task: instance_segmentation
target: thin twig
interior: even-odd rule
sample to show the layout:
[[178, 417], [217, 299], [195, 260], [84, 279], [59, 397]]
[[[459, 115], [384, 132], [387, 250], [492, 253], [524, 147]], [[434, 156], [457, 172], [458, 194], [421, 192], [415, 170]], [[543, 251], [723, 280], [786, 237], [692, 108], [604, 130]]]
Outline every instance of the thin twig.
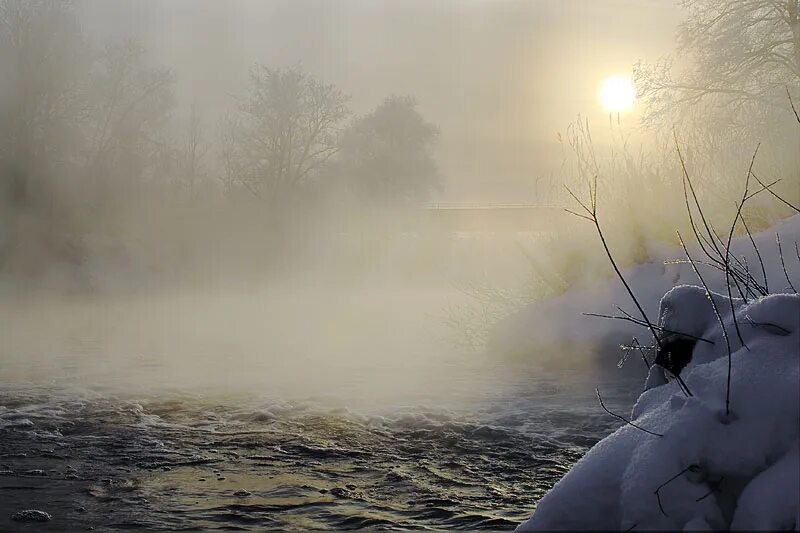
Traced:
[[610, 251], [597, 216], [597, 176], [595, 176], [594, 185], [590, 190], [591, 210], [567, 187], [567, 191], [586, 212], [593, 223], [596, 229], [607, 256], [617, 276], [621, 281], [630, 297], [636, 306], [644, 321], [646, 323], [658, 345], [661, 345], [657, 332], [620, 270]]
[[788, 97], [791, 108], [795, 116], [798, 123], [800, 123], [800, 115], [795, 107], [790, 91], [788, 85], [785, 86], [787, 97]]
[[728, 357], [726, 400], [726, 415], [730, 415], [730, 391], [732, 364], [732, 352], [727, 331], [718, 308], [704, 279], [695, 265], [679, 232], [677, 232], [679, 241], [687, 257], [690, 262], [695, 273], [701, 282], [705, 290], [707, 297], [711, 303], [714, 312], [722, 330], [722, 334], [725, 340]]
[[[642, 326], [647, 326], [644, 322], [629, 315], [623, 317], [600, 314], [592, 313], [581, 313], [585, 316], [590, 316], [611, 319], [616, 319], [630, 322]], [[681, 376], [672, 372], [668, 368], [661, 367], [666, 371], [677, 381], [682, 392], [688, 397], [692, 397], [693, 394]], [[653, 325], [652, 327], [657, 330], [696, 339], [713, 344], [713, 341], [712, 341], [680, 332]], [[660, 343], [657, 347], [661, 348]]]
[[[732, 273], [737, 274], [733, 277], [735, 284], [737, 278], [745, 284], [745, 292], [746, 292], [756, 298], [756, 294], [749, 287], [748, 280], [742, 278], [741, 274], [736, 271], [732, 271]], [[694, 262], [701, 265], [711, 268], [724, 273], [724, 268], [714, 263], [695, 259]], [[677, 260], [672, 260], [664, 261], [664, 264], [680, 264], [678, 265], [691, 264], [688, 260], [675, 259]], [[741, 288], [737, 285], [742, 299], [747, 301], [745, 295], [741, 292]]]
[[[753, 280], [752, 276], [750, 273], [749, 264], [747, 260], [747, 257], [743, 255], [742, 259], [744, 263], [745, 271], [747, 280]], [[749, 281], [745, 286], [746, 291], [753, 296], [754, 299], [758, 298], [755, 293], [751, 287]]]
[[[760, 145], [760, 142], [754, 151], [747, 173], [742, 200], [738, 205], [737, 210], [729, 231], [727, 242], [725, 248], [725, 256], [724, 260], [725, 266], [726, 286], [727, 294], [735, 329], [740, 344], [749, 350], [743, 340], [736, 316], [731, 289], [730, 247], [737, 222], [741, 217], [743, 224], [742, 210], [747, 200], [749, 189], [750, 178]], [[756, 253], [761, 261], [760, 254], [751, 236], [751, 240], [756, 249]], [[765, 286], [767, 285], [766, 277], [766, 273], [764, 270]], [[761, 265], [763, 270], [764, 266], [762, 260]]]
[[621, 420], [627, 424], [632, 426], [644, 432], [654, 436], [663, 437], [663, 435], [646, 429], [632, 422], [626, 418], [611, 411], [606, 407], [602, 399], [599, 389], [595, 388], [597, 397], [601, 406], [605, 412]]
[[[720, 272], [724, 273], [724, 268], [714, 263], [695, 259], [694, 261], [696, 265], [697, 264], [709, 267], [714, 269]], [[672, 260], [664, 261], [664, 264], [677, 264], [683, 265], [691, 263], [687, 260], [683, 259]], [[739, 277], [740, 281], [747, 282], [748, 280], [741, 278], [739, 274], [733, 271], [738, 275], [734, 277]], [[749, 292], [755, 297], [755, 292], [754, 294], [751, 289]], [[747, 300], [743, 297], [742, 299]]]
[[[720, 249], [717, 245], [717, 240], [721, 241], [712, 227], [707, 221], [696, 194], [677, 140], [677, 136], [675, 133], [675, 143], [680, 162], [683, 173], [683, 187], [685, 204], [691, 228], [703, 252], [709, 260], [718, 265], [722, 271], [728, 272], [732, 270], [729, 262], [722, 260], [722, 254]], [[688, 195], [687, 185], [692, 194], [693, 199], [707, 234], [710, 238], [706, 237], [700, 233], [695, 223]], [[733, 280], [742, 299], [746, 300], [745, 295], [741, 288], [739, 281], [747, 284], [747, 280], [742, 278], [740, 271], [734, 269], [731, 273], [735, 276]], [[714, 257], [711, 252], [711, 248], [718, 257]]]
[[592, 219], [588, 216], [577, 213], [571, 210], [565, 208], [564, 211], [568, 213], [583, 219], [585, 219], [593, 223]]
[[776, 240], [781, 264], [785, 278], [791, 289], [797, 295], [797, 291], [794, 286], [788, 274], [786, 267], [782, 250], [781, 242], [779, 233], [776, 232]]
[[743, 225], [756, 254], [757, 258], [759, 262], [763, 277], [764, 281], [763, 292], [765, 296], [770, 293], [768, 286], [768, 280], [764, 262], [759, 249], [754, 240], [752, 233], [747, 225], [743, 217], [741, 221]]
[[[646, 326], [646, 323], [634, 317], [626, 316], [617, 316], [586, 312], [581, 315], [587, 316], [627, 321], [642, 326]], [[705, 342], [713, 345], [715, 343], [708, 339], [681, 332], [679, 331], [673, 330], [660, 326], [652, 325], [656, 330], [689, 338], [699, 341]]]
[[712, 494], [720, 490], [722, 483], [726, 480], [722, 476], [718, 481], [714, 482], [709, 482], [710, 490], [705, 494], [694, 501], [699, 502], [705, 499]]
[[753, 321], [749, 315], [745, 315], [745, 318], [749, 324], [755, 327], [761, 327], [765, 329], [769, 332], [781, 336], [787, 336], [791, 334], [791, 331], [783, 327], [773, 323], [761, 322], [757, 322]]
[[720, 239], [718, 237], [709, 224], [701, 207], [695, 190], [687, 169], [684, 158], [679, 145], [676, 132], [674, 132], [674, 139], [682, 170], [684, 183], [689, 185], [688, 186], [706, 232], [710, 238], [711, 244], [713, 246], [718, 257], [722, 258], [723, 254], [717, 245], [715, 239]]
[[621, 368], [627, 360], [631, 351], [636, 350], [640, 353], [643, 362], [648, 370], [649, 371], [651, 369], [652, 365], [647, 357], [647, 353], [653, 351], [655, 347], [653, 344], [644, 347], [639, 341], [637, 337], [633, 337], [630, 345], [620, 345], [620, 347], [623, 351], [623, 356], [617, 364], [618, 368]]
[[790, 208], [799, 213], [800, 213], [800, 208], [799, 208], [786, 200], [782, 197], [773, 191], [771, 187], [764, 184], [758, 177], [754, 172], [753, 176], [759, 184], [773, 196], [780, 201]]
[[691, 469], [693, 465], [690, 465], [660, 485], [656, 489], [654, 492], [657, 498], [659, 507], [662, 513], [666, 518], [668, 515], [664, 509], [660, 497], [660, 490], [670, 483], [678, 478]]

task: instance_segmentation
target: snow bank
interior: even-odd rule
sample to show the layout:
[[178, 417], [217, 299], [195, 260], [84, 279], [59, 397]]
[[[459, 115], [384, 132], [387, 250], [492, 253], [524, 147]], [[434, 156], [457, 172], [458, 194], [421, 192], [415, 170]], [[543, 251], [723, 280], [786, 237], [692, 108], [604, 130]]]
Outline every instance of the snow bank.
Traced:
[[[660, 366], [652, 365], [642, 394], [634, 406], [628, 423], [592, 448], [540, 502], [533, 517], [519, 526], [518, 531], [596, 529], [607, 530], [678, 529], [800, 530], [800, 296], [794, 293], [773, 294], [747, 302], [712, 291], [710, 299], [703, 288], [686, 284], [683, 270], [676, 275], [652, 264], [633, 268], [628, 277], [661, 327], [702, 339], [690, 342], [686, 364], [679, 372], [690, 393], [683, 392], [677, 381]], [[796, 217], [756, 237], [773, 291], [782, 291], [787, 284], [773, 243], [776, 230], [784, 243], [784, 258], [796, 288], [800, 266], [794, 254], [794, 243], [800, 236], [800, 217]], [[563, 331], [571, 338], [584, 338], [599, 330], [575, 328], [578, 313], [613, 304], [578, 294], [568, 294], [547, 304], [548, 312], [570, 321]], [[632, 333], [627, 326], [605, 321], [619, 336]], [[673, 334], [664, 338], [662, 353], [668, 353], [671, 341], [688, 337]], [[665, 292], [655, 314], [652, 296], [657, 290]], [[724, 286], [724, 278], [708, 279], [718, 291]], [[537, 316], [534, 307], [515, 319]], [[606, 294], [623, 301], [621, 291], [610, 291]], [[746, 254], [741, 240], [736, 243], [737, 254]], [[506, 332], [520, 333], [506, 323]], [[523, 335], [510, 340], [519, 343]]]
[[[557, 353], [562, 360], [555, 363], [559, 365], [567, 364], [563, 360], [571, 357], [583, 359], [573, 363], [584, 364], [587, 357], [596, 357], [594, 363], [602, 368], [612, 368], [619, 355], [618, 345], [629, 342], [634, 335], [643, 341], [648, 335], [646, 330], [634, 324], [618, 320], [612, 320], [582, 315], [588, 313], [620, 315], [616, 305], [638, 316], [628, 294], [615, 277], [606, 284], [576, 287], [559, 297], [533, 304], [499, 323], [490, 336], [489, 347], [492, 352], [522, 357], [531, 362], [554, 363], [542, 359], [548, 354]], [[681, 247], [662, 247], [651, 262], [641, 264], [627, 270], [624, 275], [650, 318], [657, 316], [661, 297], [673, 287], [686, 284], [699, 285], [699, 280], [690, 265], [665, 263], [686, 258]], [[770, 292], [790, 292], [777, 251], [776, 234], [780, 234], [786, 268], [793, 285], [800, 290], [800, 262], [795, 254], [794, 243], [800, 241], [800, 215], [796, 215], [753, 237], [763, 259]], [[745, 236], [733, 240], [730, 253], [746, 260], [754, 277], [761, 282], [763, 278], [760, 265], [749, 238]], [[725, 276], [718, 271], [703, 265], [697, 266], [712, 291], [726, 294]], [[697, 247], [689, 246], [692, 257], [697, 260], [706, 259]]]
[[702, 287], [682, 286], [669, 291], [661, 301], [661, 326], [678, 331], [690, 316], [695, 333], [711, 342], [697, 342], [690, 361], [680, 374], [692, 395], [688, 397], [660, 366], [652, 366], [647, 388], [633, 407], [632, 422], [657, 436], [627, 424], [595, 446], [543, 499], [533, 517], [519, 527], [519, 531], [566, 529], [699, 529], [795, 529], [799, 527], [800, 472], [798, 468], [800, 404], [800, 298], [795, 294], [770, 295], [745, 305], [741, 300], [733, 301], [745, 346], [734, 333], [733, 314], [727, 296], [713, 294], [731, 342], [730, 414], [726, 409], [728, 354], [722, 330]]

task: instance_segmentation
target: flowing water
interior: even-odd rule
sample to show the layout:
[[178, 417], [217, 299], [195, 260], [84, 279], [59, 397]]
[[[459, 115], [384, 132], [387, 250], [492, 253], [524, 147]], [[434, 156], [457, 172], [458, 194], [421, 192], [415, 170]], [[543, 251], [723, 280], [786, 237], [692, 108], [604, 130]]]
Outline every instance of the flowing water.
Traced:
[[[251, 305], [204, 302], [200, 309], [214, 308], [216, 315], [233, 317], [225, 332], [199, 333], [209, 316], [192, 314], [199, 307], [195, 301], [127, 301], [117, 304], [53, 304], [16, 309], [3, 317], [9, 329], [4, 341], [0, 390], [0, 529], [288, 529], [412, 528], [510, 529], [530, 514], [538, 500], [594, 442], [611, 432], [619, 423], [598, 408], [593, 390], [598, 380], [532, 372], [491, 355], [442, 350], [411, 335], [431, 318], [403, 320], [384, 295], [360, 302], [362, 315], [333, 318], [328, 309], [316, 311], [334, 323], [321, 324], [307, 305], [294, 316], [286, 299], [280, 301], [280, 312], [264, 322], [262, 309], [253, 323], [241, 324]], [[625, 379], [600, 382], [608, 407], [627, 410], [639, 387]], [[53, 516], [49, 523], [12, 522], [11, 514], [24, 509], [39, 509]], [[364, 323], [363, 335], [341, 335], [343, 320]], [[310, 329], [290, 331], [277, 314], [294, 324], [302, 314]], [[386, 326], [377, 336], [366, 324], [367, 316]], [[265, 344], [235, 344], [233, 339], [264, 337]], [[152, 335], [158, 324], [170, 334], [163, 338]], [[311, 341], [307, 337], [324, 329], [330, 332]], [[37, 328], [22, 327], [35, 315]], [[264, 295], [251, 295], [252, 306]]]

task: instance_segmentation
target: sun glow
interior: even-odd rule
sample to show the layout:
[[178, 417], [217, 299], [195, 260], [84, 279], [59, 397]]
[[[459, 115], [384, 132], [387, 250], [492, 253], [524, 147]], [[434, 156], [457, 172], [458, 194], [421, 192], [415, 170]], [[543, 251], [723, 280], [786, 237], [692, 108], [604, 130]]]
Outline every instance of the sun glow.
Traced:
[[598, 96], [600, 103], [610, 112], [623, 112], [631, 109], [635, 102], [636, 98], [636, 89], [632, 80], [626, 76], [613, 76], [605, 79], [602, 84], [599, 91]]

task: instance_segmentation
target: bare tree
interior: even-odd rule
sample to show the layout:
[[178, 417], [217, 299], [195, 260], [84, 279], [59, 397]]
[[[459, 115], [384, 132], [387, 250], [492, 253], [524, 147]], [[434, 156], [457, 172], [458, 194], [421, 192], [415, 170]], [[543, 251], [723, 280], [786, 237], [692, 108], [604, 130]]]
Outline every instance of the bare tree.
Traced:
[[[687, 147], [686, 160], [707, 167], [701, 185], [716, 190], [714, 211], [729, 209], [739, 194], [731, 178], [755, 145], [761, 143], [763, 154], [753, 174], [769, 183], [779, 177], [778, 194], [793, 199], [800, 193], [800, 135], [792, 103], [800, 101], [800, 0], [680, 0], [688, 18], [679, 26], [676, 55], [651, 65], [639, 64], [633, 69], [644, 112], [643, 123], [661, 132], [665, 142], [670, 131], [678, 130]], [[767, 224], [770, 219], [789, 213], [764, 195], [758, 202], [748, 206], [746, 217]]]
[[133, 185], [144, 177], [149, 164], [169, 147], [159, 135], [165, 126], [175, 102], [172, 91], [173, 74], [170, 69], [152, 66], [148, 61], [146, 50], [136, 42], [129, 41], [108, 46], [103, 50], [93, 69], [89, 99], [92, 103], [90, 120], [87, 124], [89, 144], [87, 151], [86, 168], [100, 191], [108, 194], [113, 181], [115, 188]]
[[29, 204], [46, 190], [45, 178], [48, 174], [65, 173], [65, 165], [82, 140], [78, 128], [85, 109], [82, 91], [89, 62], [87, 50], [77, 20], [68, 4], [60, 2], [9, 0], [1, 0], [0, 5], [0, 178], [4, 182], [6, 197], [13, 203]]
[[182, 198], [192, 201], [196, 199], [199, 193], [200, 182], [204, 175], [204, 159], [208, 152], [209, 146], [204, 136], [204, 127], [201, 115], [196, 104], [191, 104], [185, 128], [174, 144], [165, 144], [163, 149], [160, 153], [163, 160], [160, 171], [173, 186], [173, 190]]
[[664, 60], [654, 65], [637, 64], [635, 73], [638, 89], [647, 106], [645, 122], [658, 123], [675, 111], [686, 113], [702, 104], [716, 105], [717, 110], [726, 109], [731, 112], [720, 116], [728, 123], [738, 115], [743, 121], [753, 121], [752, 109], [788, 111], [791, 105], [786, 96], [787, 88], [795, 98], [800, 92], [800, 0], [682, 0], [681, 4], [688, 12], [688, 16], [678, 29], [678, 57], [687, 60], [681, 65], [673, 58]]
[[314, 176], [339, 149], [338, 141], [340, 125], [349, 114], [346, 104], [348, 99], [336, 86], [324, 84], [295, 68], [285, 69], [271, 69], [257, 65], [251, 72], [251, 91], [240, 104], [236, 113], [223, 120], [223, 145], [221, 157], [225, 171], [226, 188], [237, 183], [254, 195], [274, 203], [284, 198], [299, 186]]

